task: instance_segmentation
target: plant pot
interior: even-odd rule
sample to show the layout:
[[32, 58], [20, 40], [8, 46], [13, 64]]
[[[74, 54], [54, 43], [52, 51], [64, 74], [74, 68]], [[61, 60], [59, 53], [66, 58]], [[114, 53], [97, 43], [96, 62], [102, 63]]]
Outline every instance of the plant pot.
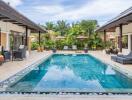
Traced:
[[0, 64], [1, 66], [4, 61], [4, 56], [2, 55], [0, 55]]
[[44, 50], [44, 48], [42, 47], [40, 47], [40, 51], [43, 52]]
[[52, 52], [55, 53], [56, 53], [56, 49], [52, 49]]
[[41, 52], [41, 47], [38, 47], [37, 50], [39, 52]]
[[84, 50], [84, 53], [88, 53], [88, 49], [86, 47]]

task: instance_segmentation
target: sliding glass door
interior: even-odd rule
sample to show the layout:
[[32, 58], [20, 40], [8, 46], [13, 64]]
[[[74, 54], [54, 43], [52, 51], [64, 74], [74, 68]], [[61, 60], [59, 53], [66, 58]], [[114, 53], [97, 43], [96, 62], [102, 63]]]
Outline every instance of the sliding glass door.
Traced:
[[24, 40], [25, 42], [25, 37], [23, 35], [19, 34], [17, 34], [11, 33], [10, 36], [10, 49], [12, 50], [16, 50], [21, 46], [19, 45], [24, 45], [25, 44]]

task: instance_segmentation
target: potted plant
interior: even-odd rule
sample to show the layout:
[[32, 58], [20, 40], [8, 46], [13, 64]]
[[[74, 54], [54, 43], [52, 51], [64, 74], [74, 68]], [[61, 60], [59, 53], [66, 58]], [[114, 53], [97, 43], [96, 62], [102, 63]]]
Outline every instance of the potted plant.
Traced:
[[92, 46], [93, 51], [94, 50], [96, 50], [96, 45], [94, 43]]
[[56, 47], [54, 42], [53, 45], [52, 52], [55, 53], [56, 53]]
[[88, 46], [89, 45], [85, 44], [84, 52], [87, 53], [88, 53]]
[[84, 52], [87, 53], [88, 53], [88, 48], [84, 48]]
[[40, 47], [40, 51], [43, 52], [44, 50], [44, 46], [41, 45]]
[[39, 52], [41, 52], [41, 47], [39, 45], [37, 48], [38, 53]]
[[0, 65], [2, 65], [4, 61], [4, 57], [1, 53], [0, 55]]
[[56, 53], [56, 48], [53, 48], [52, 51], [54, 53]]

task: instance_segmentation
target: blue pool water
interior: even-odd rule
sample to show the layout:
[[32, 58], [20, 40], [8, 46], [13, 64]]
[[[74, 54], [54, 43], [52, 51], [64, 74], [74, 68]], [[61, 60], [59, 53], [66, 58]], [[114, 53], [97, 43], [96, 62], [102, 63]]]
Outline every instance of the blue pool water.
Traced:
[[89, 92], [131, 92], [132, 90], [132, 80], [124, 75], [115, 70], [113, 70], [111, 66], [108, 65], [103, 63], [100, 61], [89, 55], [67, 55], [59, 54], [55, 54], [42, 63], [18, 81], [13, 84], [6, 89], [7, 91], [26, 92], [47, 92], [45, 91], [52, 92], [62, 91], [69, 92], [84, 92], [82, 91]]

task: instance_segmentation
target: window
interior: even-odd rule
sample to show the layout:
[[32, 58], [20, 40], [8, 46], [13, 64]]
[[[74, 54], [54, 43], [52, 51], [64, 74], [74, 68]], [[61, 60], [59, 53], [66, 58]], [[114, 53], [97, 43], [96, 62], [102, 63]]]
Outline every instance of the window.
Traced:
[[128, 35], [124, 35], [122, 38], [122, 48], [128, 49]]

